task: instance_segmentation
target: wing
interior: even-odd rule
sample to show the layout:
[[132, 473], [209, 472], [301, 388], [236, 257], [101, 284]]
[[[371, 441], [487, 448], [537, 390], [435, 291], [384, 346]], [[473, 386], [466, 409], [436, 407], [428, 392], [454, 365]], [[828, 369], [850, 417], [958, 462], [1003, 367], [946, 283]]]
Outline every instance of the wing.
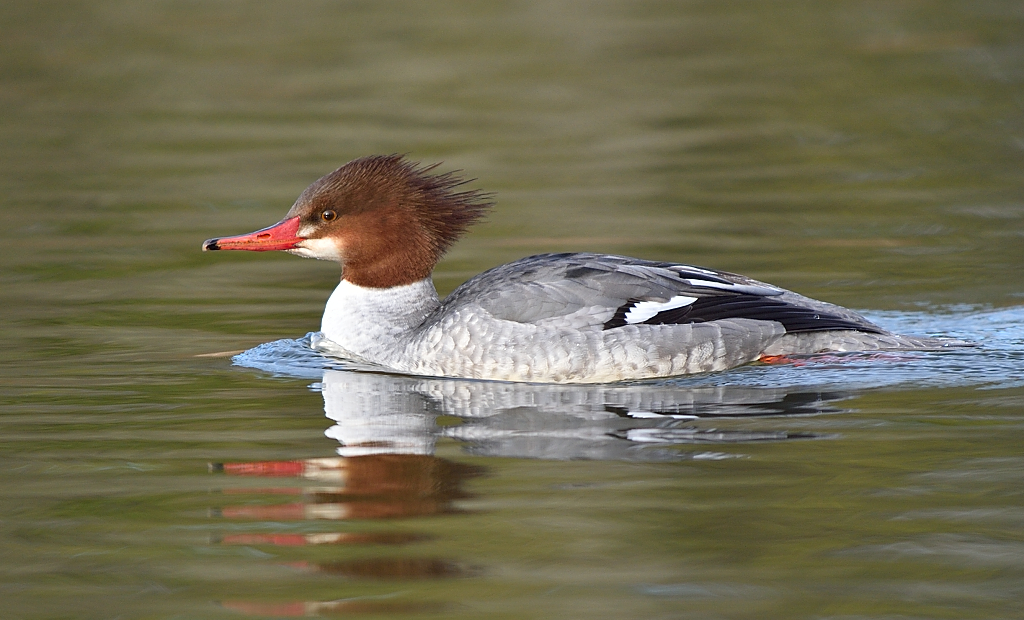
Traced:
[[610, 331], [627, 325], [697, 323], [729, 318], [744, 318], [779, 322], [790, 332], [853, 330], [881, 333], [881, 329], [849, 310], [801, 296], [783, 289], [739, 275], [686, 265], [606, 255], [578, 253], [534, 255], [485, 272], [462, 285], [445, 300], [444, 307], [450, 310], [471, 303], [479, 306], [497, 318], [526, 323], [561, 323], [578, 328], [591, 325]]

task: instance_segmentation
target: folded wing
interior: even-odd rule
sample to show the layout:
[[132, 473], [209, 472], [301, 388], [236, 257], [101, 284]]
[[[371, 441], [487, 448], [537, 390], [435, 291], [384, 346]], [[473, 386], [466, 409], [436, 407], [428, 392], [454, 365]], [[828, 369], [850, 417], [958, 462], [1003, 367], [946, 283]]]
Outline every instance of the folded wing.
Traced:
[[606, 255], [579, 253], [532, 256], [485, 272], [469, 281], [450, 295], [443, 305], [449, 308], [464, 303], [477, 304], [496, 318], [526, 323], [560, 322], [578, 328], [593, 326], [610, 331], [628, 325], [655, 325], [701, 323], [733, 318], [781, 322], [788, 333], [839, 330], [854, 330], [876, 334], [883, 331], [859, 315], [843, 308], [815, 300], [739, 275], [691, 266]]

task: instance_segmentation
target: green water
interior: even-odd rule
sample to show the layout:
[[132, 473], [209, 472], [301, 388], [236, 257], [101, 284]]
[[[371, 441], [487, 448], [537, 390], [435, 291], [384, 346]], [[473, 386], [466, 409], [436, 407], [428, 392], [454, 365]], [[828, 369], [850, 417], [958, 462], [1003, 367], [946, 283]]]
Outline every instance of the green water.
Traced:
[[[1024, 616], [1024, 12], [1016, 2], [249, 2], [8, 2], [0, 5], [0, 612], [3, 618], [206, 618], [323, 616], [521, 618], [1009, 618]], [[284, 255], [201, 254], [201, 240], [272, 225], [309, 182], [356, 156], [394, 152], [464, 172], [496, 197], [497, 209], [439, 264], [434, 278], [442, 294], [486, 268], [536, 252], [587, 250], [679, 261], [734, 271], [860, 310], [895, 328], [973, 338], [979, 350], [893, 359], [824, 360], [807, 366], [754, 367], [675, 382], [594, 391], [408, 379], [346, 372], [325, 374], [290, 341], [316, 329], [339, 267]], [[623, 402], [656, 398], [673, 418], [630, 418]], [[225, 354], [280, 339], [283, 347], [233, 363]], [[359, 432], [369, 448], [358, 454], [338, 443]]]

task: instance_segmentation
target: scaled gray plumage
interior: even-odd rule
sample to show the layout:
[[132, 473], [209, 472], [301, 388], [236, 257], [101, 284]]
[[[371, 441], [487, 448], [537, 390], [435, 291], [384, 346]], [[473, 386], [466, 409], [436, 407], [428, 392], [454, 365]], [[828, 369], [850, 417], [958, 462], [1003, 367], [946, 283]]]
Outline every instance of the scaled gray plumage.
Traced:
[[[695, 267], [598, 254], [549, 254], [530, 257], [489, 270], [466, 282], [442, 302], [421, 303], [414, 315], [401, 320], [412, 329], [391, 333], [392, 340], [366, 351], [341, 351], [392, 369], [418, 374], [506, 380], [569, 383], [594, 383], [723, 370], [756, 360], [762, 356], [887, 349], [932, 349], [944, 346], [941, 340], [911, 338], [887, 332], [851, 310], [802, 296], [743, 276]], [[642, 321], [611, 320], [626, 309], [647, 302], [654, 309], [674, 298], [695, 299], [686, 306], [658, 313]], [[360, 312], [358, 305], [346, 299], [345, 312]], [[320, 340], [317, 348], [332, 353], [331, 342]]]

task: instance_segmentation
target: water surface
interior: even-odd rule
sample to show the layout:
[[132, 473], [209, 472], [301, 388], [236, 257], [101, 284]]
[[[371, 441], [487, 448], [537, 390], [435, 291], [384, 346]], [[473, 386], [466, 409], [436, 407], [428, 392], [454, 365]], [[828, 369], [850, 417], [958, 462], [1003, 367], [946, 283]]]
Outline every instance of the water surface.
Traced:
[[[0, 9], [0, 330], [4, 351], [0, 365], [0, 601], [10, 618], [208, 618], [332, 616], [514, 618], [1006, 618], [1024, 615], [1024, 309], [1024, 14], [1013, 2], [615, 2], [425, 3], [295, 2], [5, 2]], [[338, 277], [338, 266], [285, 256], [198, 252], [205, 238], [245, 232], [277, 222], [306, 184], [355, 156], [394, 152], [466, 172], [475, 186], [496, 193], [497, 209], [439, 264], [435, 280], [442, 295], [485, 268], [540, 251], [599, 251], [684, 262], [737, 272], [861, 310], [891, 330], [974, 339], [978, 348], [923, 354], [825, 356], [785, 365], [753, 365], [723, 373], [611, 386], [551, 386], [404, 377], [359, 371], [303, 348]]]

